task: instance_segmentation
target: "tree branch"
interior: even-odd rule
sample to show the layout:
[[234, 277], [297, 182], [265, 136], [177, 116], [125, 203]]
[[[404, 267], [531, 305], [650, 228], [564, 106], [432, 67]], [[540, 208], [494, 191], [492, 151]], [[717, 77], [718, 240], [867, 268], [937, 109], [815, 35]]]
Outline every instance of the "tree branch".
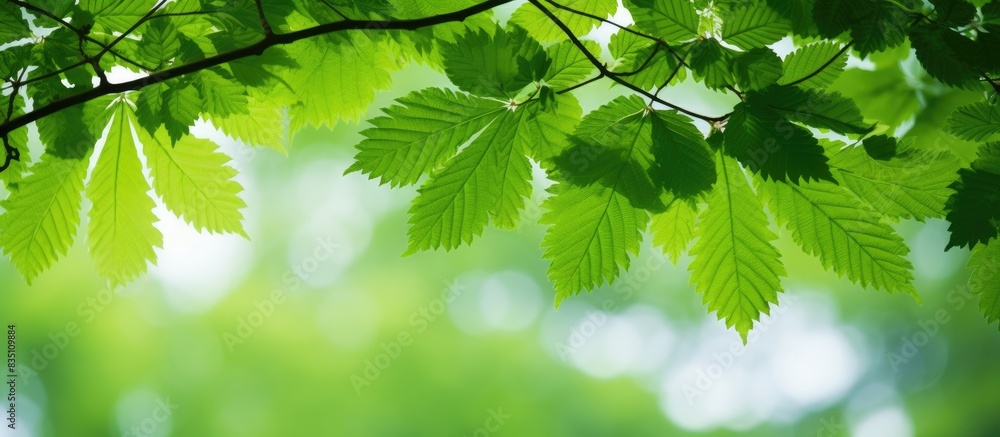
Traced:
[[608, 77], [612, 80], [656, 102], [685, 114], [694, 118], [700, 119], [710, 123], [720, 122], [728, 119], [730, 114], [726, 114], [718, 117], [713, 117], [700, 114], [694, 112], [666, 101], [623, 79], [615, 76], [591, 53], [586, 48], [577, 36], [557, 17], [547, 8], [541, 4], [539, 0], [530, 0], [528, 1], [542, 12], [565, 33], [570, 40], [588, 59], [598, 70], [602, 74]]
[[5, 136], [15, 130], [61, 110], [107, 95], [136, 90], [174, 78], [244, 58], [259, 55], [272, 46], [285, 45], [309, 38], [340, 31], [380, 29], [395, 30], [412, 30], [449, 22], [462, 21], [471, 16], [513, 1], [514, 0], [489, 0], [454, 12], [424, 18], [400, 20], [347, 20], [324, 24], [288, 33], [270, 35], [251, 45], [218, 55], [150, 74], [146, 77], [121, 83], [104, 85], [54, 101], [8, 121], [0, 125], [0, 136]]

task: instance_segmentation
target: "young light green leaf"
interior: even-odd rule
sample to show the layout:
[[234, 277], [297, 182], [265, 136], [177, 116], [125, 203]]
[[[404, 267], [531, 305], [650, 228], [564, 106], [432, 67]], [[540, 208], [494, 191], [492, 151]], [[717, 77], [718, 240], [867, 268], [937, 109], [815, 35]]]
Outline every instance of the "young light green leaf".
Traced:
[[973, 271], [970, 277], [970, 290], [979, 296], [979, 309], [989, 324], [1000, 319], [1000, 243], [994, 241], [987, 245], [974, 249], [968, 265]]
[[299, 103], [291, 108], [292, 130], [296, 131], [306, 125], [317, 127], [333, 127], [340, 120], [355, 121], [360, 119], [374, 99], [376, 90], [387, 89], [392, 83], [384, 64], [385, 52], [376, 50], [375, 44], [364, 34], [354, 32], [349, 39], [341, 40], [312, 39], [299, 41], [287, 47], [291, 59], [310, 60], [299, 68], [286, 70], [284, 78], [298, 97]]
[[632, 13], [638, 26], [669, 43], [691, 40], [699, 35], [699, 18], [693, 4], [688, 1], [666, 0], [628, 0], [624, 3]]
[[[545, 14], [534, 5], [530, 3], [525, 3], [515, 11], [511, 17], [511, 22], [523, 28], [535, 39], [542, 42], [548, 42], [564, 40], [566, 36], [560, 28]], [[618, 3], [614, 0], [562, 0], [560, 4], [574, 10], [605, 18], [610, 17], [616, 10]], [[579, 36], [583, 36], [591, 31], [597, 23], [592, 19], [582, 15], [556, 8], [550, 4], [543, 2], [543, 6], [547, 8], [575, 34]]]
[[885, 217], [893, 220], [912, 219], [922, 221], [928, 218], [940, 218], [944, 216], [945, 203], [953, 191], [950, 186], [954, 181], [961, 161], [951, 152], [936, 152], [925, 150], [908, 151], [889, 161], [881, 161], [871, 158], [861, 147], [845, 147], [841, 142], [823, 141], [830, 159], [829, 163], [837, 180], [853, 193]]
[[697, 205], [692, 201], [674, 197], [668, 202], [666, 211], [653, 215], [651, 224], [652, 240], [654, 245], [659, 247], [670, 259], [675, 264], [679, 261], [680, 255], [686, 251], [691, 241], [695, 236], [695, 220], [698, 214]]
[[222, 117], [226, 117], [236, 114], [246, 114], [248, 110], [247, 88], [239, 82], [224, 70], [202, 70], [196, 77], [194, 84], [200, 95], [202, 103], [201, 113]]
[[695, 258], [689, 267], [691, 274], [691, 282], [702, 296], [710, 312], [716, 312], [719, 319], [725, 319], [726, 326], [737, 330], [745, 343], [755, 321], [759, 321], [761, 314], [769, 314], [770, 305], [778, 303], [778, 292], [782, 290], [779, 278], [786, 275], [779, 251], [770, 243], [778, 238], [768, 227], [768, 219], [761, 204], [748, 184], [743, 170], [732, 159], [718, 154], [719, 181], [708, 198], [708, 207], [699, 214], [696, 232], [699, 237], [689, 253]]
[[498, 28], [491, 34], [484, 31], [472, 31], [460, 36], [454, 44], [446, 43], [441, 46], [445, 70], [449, 78], [459, 89], [479, 96], [509, 99], [517, 95], [520, 90], [533, 81], [542, 79], [549, 68], [550, 61], [541, 46], [522, 29], [516, 27], [509, 31]]
[[[595, 67], [577, 46], [567, 40], [546, 48], [547, 55], [552, 62], [544, 78], [545, 83], [557, 89], [568, 88], [588, 78], [593, 74]], [[596, 56], [600, 55], [600, 46], [592, 41], [583, 41], [585, 48]]]
[[524, 111], [504, 111], [467, 147], [450, 160], [421, 187], [418, 195], [409, 211], [411, 215], [409, 232], [410, 244], [406, 254], [443, 247], [447, 250], [454, 249], [463, 243], [467, 244], [485, 228], [491, 216], [507, 219], [514, 217], [523, 204], [522, 197], [530, 195], [530, 164], [522, 149], [515, 150], [515, 146], [522, 143], [515, 140]]
[[374, 118], [368, 121], [375, 127], [360, 132], [367, 138], [357, 145], [359, 151], [347, 173], [360, 171], [372, 178], [380, 177], [380, 183], [398, 186], [416, 183], [420, 177], [442, 164], [456, 153], [458, 148], [503, 112], [507, 110], [503, 104], [496, 101], [434, 88], [414, 92], [397, 100], [398, 104], [384, 109], [385, 116]]
[[29, 168], [32, 173], [21, 181], [19, 190], [0, 203], [5, 211], [0, 217], [0, 245], [29, 284], [40, 273], [48, 268], [66, 252], [72, 243], [80, 220], [79, 213], [82, 198], [83, 182], [88, 166], [89, 151], [83, 159], [61, 158], [47, 153], [42, 155], [40, 162]]
[[795, 83], [802, 88], [822, 88], [834, 82], [846, 66], [848, 56], [846, 52], [837, 55], [841, 50], [840, 45], [833, 42], [818, 42], [800, 48], [788, 55], [783, 62], [784, 72], [777, 84], [784, 85]]
[[808, 253], [819, 257], [825, 268], [834, 270], [841, 276], [845, 275], [854, 282], [866, 287], [870, 286], [890, 293], [900, 291], [916, 296], [912, 283], [912, 264], [904, 257], [910, 252], [902, 239], [890, 226], [881, 220], [880, 214], [862, 203], [845, 188], [828, 182], [805, 183], [796, 185], [779, 182], [760, 183], [760, 192], [780, 224], [791, 230], [793, 239]]
[[81, 0], [78, 6], [81, 10], [86, 12], [95, 19], [95, 26], [100, 26], [106, 33], [111, 34], [115, 32], [124, 32], [140, 20], [144, 15], [150, 11], [155, 4], [155, 0]]
[[212, 124], [229, 137], [246, 143], [252, 146], [267, 147], [287, 155], [286, 145], [289, 141], [288, 123], [283, 109], [274, 105], [269, 101], [252, 96], [247, 99], [247, 112], [232, 114], [227, 117], [209, 116]]
[[624, 80], [645, 90], [652, 90], [663, 85], [666, 80], [672, 76], [671, 83], [680, 82], [685, 78], [687, 69], [681, 67], [676, 56], [661, 48], [657, 48], [655, 43], [632, 33], [622, 31], [611, 36], [609, 50], [618, 63], [612, 68], [616, 73], [620, 74], [619, 78]]
[[218, 151], [218, 146], [210, 140], [197, 138], [188, 135], [173, 143], [164, 129], [160, 129], [154, 136], [140, 129], [139, 136], [151, 175], [155, 192], [160, 196], [166, 208], [200, 231], [205, 230], [216, 233], [232, 233], [247, 237], [242, 224], [243, 216], [239, 210], [247, 206], [239, 196], [244, 188], [232, 179], [237, 171], [228, 165], [229, 157]]
[[763, 1], [749, 1], [746, 7], [735, 9], [724, 19], [721, 32], [721, 38], [726, 42], [746, 50], [764, 47], [777, 41], [791, 32], [790, 23]]
[[642, 100], [636, 96], [617, 98], [608, 104], [588, 114], [581, 122], [572, 137], [573, 145], [554, 160], [558, 171], [553, 179], [578, 186], [602, 185], [629, 199], [635, 207], [662, 212], [663, 208], [660, 198], [661, 189], [649, 176], [655, 161], [651, 151], [653, 142], [650, 110]]
[[[633, 96], [618, 98], [587, 115], [581, 122], [574, 135], [578, 145], [572, 150], [587, 151], [599, 148], [615, 160], [596, 154], [572, 154], [560, 169], [560, 182], [551, 189], [554, 195], [542, 205], [547, 211], [539, 222], [551, 225], [543, 238], [544, 258], [550, 259], [549, 276], [555, 283], [557, 303], [585, 289], [589, 289], [614, 280], [618, 276], [620, 268], [628, 268], [630, 254], [637, 254], [641, 234], [648, 222], [649, 214], [635, 205], [636, 201], [629, 197], [629, 190], [653, 189], [645, 170], [651, 165], [649, 115], [641, 98]], [[580, 180], [585, 176], [599, 179], [594, 181]]]
[[116, 103], [117, 108], [111, 122], [105, 143], [86, 189], [87, 196], [93, 205], [89, 214], [88, 245], [98, 273], [109, 280], [113, 286], [124, 284], [145, 272], [148, 262], [155, 262], [156, 256], [153, 248], [162, 247], [162, 234], [153, 226], [157, 219], [152, 211], [156, 203], [147, 195], [150, 188], [144, 176], [133, 137], [133, 115], [130, 103], [123, 99]]

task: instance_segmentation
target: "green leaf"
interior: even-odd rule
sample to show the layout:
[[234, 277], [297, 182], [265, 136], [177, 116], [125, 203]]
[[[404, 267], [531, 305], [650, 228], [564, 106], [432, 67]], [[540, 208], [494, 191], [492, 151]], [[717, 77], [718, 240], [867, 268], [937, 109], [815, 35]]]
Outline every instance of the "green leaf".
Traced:
[[368, 120], [374, 127], [360, 132], [367, 138], [356, 146], [359, 150], [354, 163], [346, 172], [360, 171], [372, 178], [380, 177], [380, 183], [394, 186], [409, 185], [417, 182], [421, 176], [439, 166], [454, 155], [458, 148], [507, 109], [500, 102], [434, 88], [414, 92], [397, 100], [398, 105], [382, 109], [386, 115]]
[[[593, 74], [595, 67], [577, 46], [567, 40], [549, 47], [546, 51], [551, 64], [543, 80], [550, 86], [559, 89], [568, 88], [588, 78]], [[585, 48], [596, 56], [600, 55], [600, 46], [592, 41], [583, 41]]]
[[247, 206], [239, 196], [243, 189], [241, 185], [233, 180], [236, 170], [229, 166], [229, 157], [218, 151], [218, 146], [210, 140], [184, 136], [174, 143], [162, 127], [154, 136], [140, 129], [139, 136], [153, 182], [153, 188], [163, 201], [166, 208], [199, 231], [205, 230], [216, 233], [232, 233], [247, 237], [242, 224], [243, 217], [239, 210]]
[[777, 83], [783, 85], [794, 83], [803, 88], [822, 88], [834, 82], [846, 66], [848, 56], [846, 52], [837, 55], [841, 50], [840, 45], [833, 42], [818, 42], [800, 48], [788, 55], [783, 62], [784, 73]]
[[519, 127], [524, 129], [524, 134], [519, 136], [519, 140], [523, 141], [530, 157], [545, 167], [551, 167], [553, 158], [568, 149], [571, 143], [570, 137], [576, 129], [582, 114], [582, 109], [576, 98], [570, 94], [555, 94], [550, 88], [544, 87], [540, 90], [539, 99], [539, 104], [520, 105], [527, 112], [524, 116], [528, 122], [524, 123]]
[[863, 147], [866, 153], [871, 157], [877, 160], [887, 161], [896, 156], [897, 148], [897, 142], [895, 138], [884, 135], [879, 135], [863, 139]]
[[0, 4], [0, 46], [24, 38], [31, 37], [31, 32], [26, 21], [22, 20], [21, 8], [11, 3], [5, 2]]
[[645, 90], [650, 90], [662, 86], [666, 80], [672, 76], [671, 82], [680, 82], [686, 77], [686, 69], [680, 67], [677, 57], [665, 50], [657, 48], [655, 43], [632, 33], [623, 31], [612, 34], [609, 46], [609, 50], [618, 63], [612, 70], [619, 74], [619, 78]]
[[949, 132], [962, 139], [971, 141], [980, 142], [995, 138], [1000, 132], [1000, 107], [986, 102], [980, 102], [974, 104], [963, 106], [957, 109], [947, 120], [947, 128]]
[[486, 97], [511, 98], [534, 80], [541, 80], [547, 71], [550, 61], [541, 46], [522, 29], [515, 27], [512, 31], [507, 31], [497, 28], [492, 35], [484, 31], [473, 31], [459, 37], [454, 44], [446, 43], [441, 46], [445, 71], [451, 81], [463, 91]]
[[778, 238], [768, 227], [768, 220], [761, 204], [746, 181], [746, 175], [736, 162], [720, 154], [717, 160], [719, 180], [708, 199], [708, 207], [699, 214], [696, 232], [699, 237], [689, 253], [695, 258], [690, 265], [691, 282], [701, 295], [710, 312], [716, 312], [719, 319], [725, 319], [726, 326], [737, 330], [745, 343], [749, 332], [761, 314], [769, 314], [771, 304], [778, 304], [777, 292], [782, 291], [779, 277], [787, 275], [780, 259], [780, 252], [770, 243]]
[[144, 88], [137, 99], [135, 115], [140, 126], [150, 133], [155, 132], [161, 126], [165, 127], [172, 141], [176, 141], [189, 132], [190, 127], [198, 117], [202, 109], [203, 104], [198, 91], [187, 78], [169, 82], [165, 82]]
[[89, 161], [85, 159], [65, 159], [47, 153], [42, 155], [40, 162], [31, 167], [31, 174], [24, 178], [18, 191], [0, 203], [5, 211], [0, 217], [0, 243], [13, 264], [29, 283], [68, 251], [80, 220], [79, 213], [82, 198], [83, 184]]
[[791, 230], [793, 239], [809, 254], [818, 256], [825, 268], [830, 269], [864, 287], [870, 286], [890, 293], [900, 291], [916, 296], [912, 283], [912, 264], [905, 258], [909, 251], [902, 239], [888, 224], [881, 220], [880, 214], [864, 204], [843, 187], [827, 182], [804, 183], [796, 185], [777, 182], [760, 184], [760, 191], [779, 224]]
[[905, 40], [905, 33], [907, 26], [907, 17], [904, 11], [890, 2], [882, 0], [831, 0], [815, 2], [814, 17], [821, 36], [833, 39], [849, 29], [856, 48], [863, 56], [902, 44]]
[[952, 30], [931, 24], [921, 23], [909, 28], [909, 33], [911, 44], [915, 51], [917, 59], [928, 73], [935, 78], [946, 84], [954, 86], [969, 86], [978, 85], [979, 74], [974, 67], [981, 55], [975, 43], [971, 40]]
[[651, 228], [653, 244], [661, 249], [675, 264], [679, 261], [680, 255], [686, 251], [691, 241], [695, 236], [695, 220], [698, 214], [697, 205], [690, 201], [678, 198], [672, 198], [664, 212], [653, 215], [650, 227]]
[[527, 109], [522, 108], [514, 111], [505, 110], [470, 144], [438, 170], [421, 188], [409, 211], [411, 215], [409, 232], [410, 242], [407, 254], [441, 247], [451, 250], [479, 235], [491, 218], [498, 227], [515, 228], [519, 220], [519, 213], [531, 191], [531, 165], [526, 155], [531, 139]]
[[938, 23], [951, 27], [958, 27], [966, 25], [972, 22], [976, 14], [976, 7], [970, 3], [964, 0], [930, 0], [930, 4], [934, 5], [935, 18]]
[[271, 100], [265, 100], [255, 97], [248, 97], [247, 102], [247, 112], [231, 114], [227, 117], [209, 116], [211, 123], [229, 137], [246, 143], [252, 146], [269, 147], [286, 155], [286, 145], [289, 141], [288, 126], [284, 110], [280, 107], [274, 105]]
[[793, 124], [775, 110], [755, 103], [750, 98], [745, 102], [738, 104], [731, 115], [724, 133], [726, 153], [737, 159], [755, 173], [759, 173], [766, 179], [796, 182], [800, 180], [822, 179], [833, 180], [823, 149], [808, 130]]
[[742, 90], [762, 90], [776, 83], [783, 73], [781, 60], [769, 47], [752, 49], [734, 56], [732, 70], [737, 83]]
[[216, 116], [225, 117], [235, 114], [244, 114], [248, 112], [247, 88], [237, 81], [224, 70], [203, 70], [198, 73], [194, 84], [200, 94], [203, 106], [200, 112]]
[[734, 51], [722, 46], [714, 37], [694, 42], [689, 53], [687, 62], [693, 72], [696, 79], [703, 81], [706, 87], [714, 89], [722, 89], [736, 83], [732, 69]]
[[873, 6], [869, 13], [852, 23], [851, 35], [855, 43], [854, 47], [859, 53], [861, 57], [865, 57], [874, 52], [880, 52], [890, 48], [897, 47], [905, 42], [909, 18], [903, 10], [888, 1], [878, 0], [873, 2]]
[[148, 262], [155, 262], [156, 256], [153, 248], [162, 247], [162, 234], [153, 226], [157, 220], [152, 211], [156, 203], [147, 195], [150, 188], [145, 178], [133, 138], [133, 114], [128, 102], [123, 99], [116, 104], [117, 109], [111, 122], [106, 140], [88, 184], [86, 192], [92, 206], [89, 216], [88, 239], [89, 250], [95, 261], [95, 268], [100, 275], [110, 280], [113, 286], [124, 284], [145, 272]]
[[349, 39], [337, 42], [320, 38], [299, 41], [287, 47], [291, 59], [310, 60], [300, 68], [287, 70], [285, 78], [300, 102], [291, 108], [292, 128], [296, 130], [305, 125], [317, 127], [333, 127], [339, 120], [352, 121], [359, 120], [374, 100], [375, 90], [388, 88], [392, 82], [384, 64], [387, 54], [376, 50], [375, 45], [368, 37], [358, 33], [352, 33]]
[[872, 131], [875, 125], [865, 123], [859, 109], [851, 99], [846, 98], [835, 92], [827, 92], [816, 90], [810, 90], [794, 87], [783, 86], [770, 88], [760, 93], [750, 93], [747, 97], [748, 104], [759, 107], [766, 106], [776, 111], [790, 120], [802, 123], [809, 126], [821, 129], [828, 129], [841, 134], [866, 134]]
[[813, 20], [813, 9], [817, 0], [767, 0], [768, 4], [788, 19], [795, 34], [803, 36], [812, 36], [817, 34], [816, 25]]
[[649, 108], [636, 96], [618, 98], [596, 111], [591, 112], [583, 119], [572, 137], [574, 145], [555, 159], [559, 174], [553, 179], [579, 186], [602, 185], [628, 198], [635, 207], [662, 211], [658, 185], [651, 179], [650, 175], [654, 160], [651, 150], [653, 141]]
[[693, 4], [685, 0], [628, 0], [624, 3], [631, 13], [639, 27], [669, 43], [681, 42], [695, 38], [699, 35], [699, 18]]
[[989, 324], [1000, 319], [1000, 243], [993, 242], [987, 245], [982, 246], [972, 251], [972, 255], [967, 266], [973, 270], [970, 278], [970, 290], [979, 296], [979, 309]]
[[860, 21], [867, 15], [871, 13], [873, 6], [872, 2], [868, 0], [827, 0], [823, 1], [817, 1], [814, 9], [813, 16], [818, 29], [821, 36], [828, 38], [834, 38], [851, 28], [851, 24]]
[[779, 40], [792, 31], [789, 22], [782, 17], [780, 13], [771, 8], [763, 1], [752, 1], [747, 3], [746, 7], [735, 9], [724, 19], [721, 31], [721, 38], [726, 42], [746, 50], [764, 47]]
[[79, 160], [88, 155], [93, 149], [99, 135], [99, 131], [95, 134], [90, 125], [92, 121], [88, 116], [94, 114], [85, 112], [85, 105], [76, 105], [59, 111], [41, 119], [36, 122], [40, 140], [49, 153], [62, 158]]
[[159, 19], [150, 21], [137, 44], [137, 51], [145, 65], [149, 66], [155, 70], [159, 70], [171, 65], [171, 61], [178, 55], [181, 49], [181, 42], [180, 35], [169, 19]]
[[1000, 224], [1000, 175], [1000, 143], [994, 142], [983, 146], [979, 157], [972, 163], [970, 168], [960, 169], [959, 174], [960, 178], [952, 186], [955, 192], [947, 201], [947, 220], [952, 224], [948, 227], [951, 235], [947, 248], [967, 246], [973, 248], [980, 243], [984, 244], [997, 237]]
[[651, 172], [654, 182], [681, 198], [688, 198], [709, 190], [716, 181], [716, 172], [714, 159], [705, 138], [688, 118], [674, 111], [655, 111], [650, 119], [652, 140], [652, 150], [655, 160]]
[[105, 33], [125, 32], [154, 7], [154, 0], [80, 0], [79, 8], [95, 18], [95, 26], [99, 26]]
[[869, 156], [863, 149], [855, 147], [844, 148], [844, 143], [824, 141], [830, 159], [829, 163], [837, 180], [857, 196], [885, 217], [891, 219], [914, 219], [922, 221], [928, 218], [939, 218], [944, 216], [945, 204], [953, 190], [949, 187], [954, 181], [960, 162], [956, 156], [947, 151], [941, 152], [913, 149], [900, 154], [894, 159], [887, 161], [878, 161]]
[[[542, 206], [548, 211], [541, 217], [541, 223], [550, 225], [541, 244], [546, 248], [543, 257], [550, 260], [549, 276], [555, 283], [557, 303], [574, 294], [612, 281], [618, 276], [620, 268], [628, 268], [630, 254], [637, 254], [642, 231], [646, 228], [649, 217], [626, 193], [637, 191], [653, 192], [646, 170], [653, 161], [648, 149], [650, 142], [649, 114], [642, 99], [633, 96], [618, 98], [587, 115], [581, 122], [574, 136], [579, 145], [569, 151], [573, 170], [601, 180], [591, 183], [579, 184], [577, 173], [562, 173], [561, 182], [549, 190], [554, 194]], [[617, 159], [610, 161], [593, 150], [600, 150]]]
[[[525, 3], [514, 12], [509, 21], [524, 29], [535, 39], [542, 42], [549, 42], [565, 40], [566, 36], [560, 28], [546, 15], [531, 3]], [[610, 17], [617, 8], [617, 2], [613, 0], [565, 0], [558, 3], [568, 8], [604, 18]], [[590, 32], [598, 22], [588, 17], [564, 10], [557, 9], [550, 4], [542, 3], [548, 9], [576, 35], [582, 36]]]

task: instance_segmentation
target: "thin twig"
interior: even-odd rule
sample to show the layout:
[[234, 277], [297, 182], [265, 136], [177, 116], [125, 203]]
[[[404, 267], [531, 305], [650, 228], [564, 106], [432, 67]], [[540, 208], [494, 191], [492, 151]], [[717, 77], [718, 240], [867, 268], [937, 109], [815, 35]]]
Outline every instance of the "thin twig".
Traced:
[[539, 0], [529, 0], [529, 2], [537, 8], [559, 27], [562, 32], [565, 33], [570, 40], [600, 72], [616, 82], [650, 99], [655, 102], [676, 110], [689, 116], [703, 120], [710, 123], [726, 120], [730, 114], [726, 114], [718, 117], [713, 117], [699, 114], [661, 99], [639, 87], [634, 85], [623, 79], [609, 74], [611, 72], [591, 53], [586, 48], [580, 40], [565, 23], [553, 14], [553, 12], [541, 4]]
[[271, 27], [266, 17], [261, 0], [255, 0], [255, 4], [261, 24], [265, 37], [271, 35], [273, 32]]
[[556, 91], [556, 94], [563, 94], [577, 89], [606, 77], [604, 73], [601, 73], [596, 76], [562, 90]]
[[237, 60], [261, 54], [270, 47], [289, 44], [305, 39], [340, 31], [373, 29], [394, 30], [413, 30], [444, 23], [462, 21], [471, 16], [511, 2], [514, 0], [489, 0], [449, 13], [415, 19], [397, 20], [392, 19], [378, 20], [346, 20], [323, 24], [289, 33], [275, 33], [251, 45], [214, 56], [201, 59], [193, 62], [152, 73], [148, 76], [130, 81], [100, 86], [40, 106], [27, 113], [0, 124], [0, 137], [63, 109], [93, 100], [102, 96], [137, 90], [178, 77]]

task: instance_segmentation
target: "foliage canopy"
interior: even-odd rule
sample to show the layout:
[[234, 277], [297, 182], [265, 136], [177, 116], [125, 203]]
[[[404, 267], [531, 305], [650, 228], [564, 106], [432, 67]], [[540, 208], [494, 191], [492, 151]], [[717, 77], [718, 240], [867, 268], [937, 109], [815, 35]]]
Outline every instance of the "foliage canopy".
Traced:
[[[635, 24], [615, 23], [616, 0], [527, 0], [502, 27], [490, 10], [514, 0], [387, 1], [218, 0], [5, 0], [0, 3], [0, 71], [4, 103], [0, 134], [7, 152], [0, 177], [9, 195], [0, 205], [0, 246], [29, 283], [67, 251], [79, 227], [84, 195], [91, 203], [86, 239], [98, 272], [116, 285], [142, 275], [161, 244], [151, 191], [173, 213], [201, 231], [243, 234], [241, 188], [215, 142], [192, 136], [189, 129], [198, 118], [248, 145], [284, 150], [287, 138], [304, 127], [360, 121], [378, 91], [392, 87], [389, 72], [417, 62], [444, 72], [454, 89], [429, 88], [410, 93], [369, 121], [350, 172], [359, 172], [393, 187], [420, 184], [410, 211], [409, 252], [469, 245], [488, 226], [515, 229], [533, 189], [533, 169], [538, 165], [552, 182], [540, 222], [549, 226], [542, 242], [558, 301], [615, 280], [630, 264], [646, 235], [674, 261], [688, 252], [692, 281], [710, 311], [743, 336], [778, 302], [786, 270], [774, 242], [780, 227], [822, 265], [864, 287], [916, 295], [908, 248], [891, 225], [900, 220], [947, 219], [951, 247], [972, 248], [972, 283], [988, 321], [1000, 319], [998, 280], [1000, 213], [1000, 1], [932, 0], [929, 6], [915, 0], [625, 0], [624, 5]], [[889, 52], [908, 49], [939, 88], [964, 90], [978, 98], [950, 113], [943, 129], [910, 129], [905, 98], [831, 90], [839, 76], [855, 74], [891, 90], [906, 83], [886, 69], [845, 71], [850, 56], [880, 66]], [[710, 89], [739, 97], [736, 106], [705, 116], [661, 97], [661, 91], [689, 78]], [[597, 81], [610, 81], [630, 92], [585, 115], [573, 91]], [[949, 139], [979, 144], [972, 160], [951, 151]], [[586, 37], [602, 23], [616, 30], [606, 45]], [[28, 125], [44, 148], [30, 164]], [[780, 40], [791, 41], [795, 50], [781, 58], [773, 48]], [[138, 79], [115, 83], [108, 74], [131, 71]], [[878, 99], [897, 99], [904, 105], [878, 111]], [[877, 108], [862, 113], [859, 102]]]

